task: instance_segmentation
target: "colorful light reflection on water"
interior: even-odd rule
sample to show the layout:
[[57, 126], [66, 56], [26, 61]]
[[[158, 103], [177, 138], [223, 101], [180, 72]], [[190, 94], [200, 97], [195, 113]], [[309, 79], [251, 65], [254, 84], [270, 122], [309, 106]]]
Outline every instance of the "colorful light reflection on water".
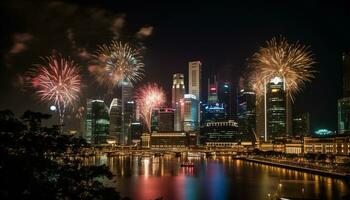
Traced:
[[189, 160], [195, 164], [195, 168], [187, 167], [181, 167], [182, 159], [168, 156], [160, 157], [147, 157], [131, 156], [109, 157], [103, 156], [90, 158], [86, 160], [86, 164], [107, 164], [116, 176], [115, 180], [111, 181], [106, 180], [105, 183], [116, 188], [122, 195], [135, 199], [154, 199], [162, 197], [165, 199], [175, 200], [182, 199], [194, 200], [199, 199], [272, 199], [277, 196], [281, 197], [292, 198], [327, 199], [342, 199], [342, 197], [350, 193], [349, 184], [341, 180], [270, 166], [238, 160], [234, 160], [229, 157], [219, 157], [207, 159], [195, 159]]

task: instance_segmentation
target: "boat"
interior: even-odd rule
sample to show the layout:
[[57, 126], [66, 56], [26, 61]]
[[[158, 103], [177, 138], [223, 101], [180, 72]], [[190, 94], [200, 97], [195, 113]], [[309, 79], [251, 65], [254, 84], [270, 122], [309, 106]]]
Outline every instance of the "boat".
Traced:
[[194, 167], [194, 164], [192, 163], [184, 162], [186, 163], [182, 163], [181, 166], [182, 167]]

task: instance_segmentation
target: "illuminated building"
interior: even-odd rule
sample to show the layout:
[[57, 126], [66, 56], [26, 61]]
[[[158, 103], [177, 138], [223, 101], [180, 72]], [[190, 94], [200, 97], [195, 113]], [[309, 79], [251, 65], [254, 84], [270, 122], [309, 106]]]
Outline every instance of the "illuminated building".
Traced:
[[204, 124], [210, 122], [221, 121], [226, 119], [226, 115], [225, 111], [224, 104], [217, 103], [215, 104], [202, 104], [202, 113], [201, 118], [202, 116], [201, 123]]
[[200, 109], [201, 93], [201, 89], [202, 71], [202, 63], [199, 61], [192, 61], [194, 62], [189, 62], [188, 67], [189, 65], [189, 73], [188, 92], [189, 94], [193, 94], [198, 102], [197, 105], [197, 121], [199, 124], [200, 120]]
[[234, 120], [222, 120], [224, 121], [206, 122], [204, 126], [201, 127], [201, 135], [203, 135], [201, 143], [205, 143], [207, 146], [210, 142], [210, 146], [220, 145], [221, 143], [225, 143], [225, 145], [230, 146], [237, 143], [237, 142], [244, 141], [246, 140], [245, 136], [239, 132], [238, 125]]
[[109, 130], [109, 136], [112, 138], [116, 139], [117, 143], [119, 144], [121, 141], [123, 137], [121, 131], [121, 123], [122, 119], [121, 110], [121, 103], [119, 99], [115, 98], [114, 98], [111, 103], [110, 105], [109, 112], [110, 119]]
[[172, 94], [172, 108], [176, 108], [176, 103], [180, 101], [184, 96], [185, 92], [184, 77], [184, 75], [180, 73], [175, 73], [177, 74], [173, 74]]
[[183, 99], [180, 102], [181, 122], [182, 120], [183, 130], [186, 131], [194, 131], [198, 130], [199, 126], [199, 117], [198, 119], [199, 113], [199, 101], [197, 100], [195, 95], [191, 94], [185, 94]]
[[209, 77], [208, 82], [208, 92], [207, 103], [210, 104], [215, 104], [219, 102], [218, 95], [218, 83], [216, 79], [216, 76], [214, 76], [214, 80], [215, 81], [211, 82]]
[[131, 126], [130, 130], [131, 128], [130, 134], [131, 132], [131, 142], [134, 143], [139, 143], [141, 138], [141, 136], [143, 132], [143, 127], [142, 123], [138, 122], [133, 122], [132, 121]]
[[304, 137], [304, 153], [312, 153], [323, 154], [344, 155], [350, 155], [350, 136], [339, 136], [335, 137], [332, 136], [328, 137]]
[[298, 114], [293, 117], [293, 136], [303, 136], [310, 135], [310, 120], [309, 113], [301, 113], [303, 114]]
[[131, 135], [131, 124], [136, 121], [135, 111], [135, 107], [136, 107], [135, 103], [133, 100], [129, 100], [125, 102], [124, 107], [124, 144], [130, 144], [132, 136]]
[[86, 140], [91, 143], [98, 144], [106, 143], [106, 140], [108, 135], [109, 121], [108, 108], [104, 102], [103, 100], [91, 100], [90, 98], [87, 102], [87, 111], [86, 120], [85, 127], [86, 125], [85, 138]]
[[349, 134], [350, 132], [350, 55], [345, 53], [343, 55], [343, 98], [339, 99], [338, 102], [338, 134]]
[[232, 86], [230, 82], [226, 81], [224, 82], [219, 84], [219, 93], [218, 98], [219, 96], [219, 102], [222, 103], [223, 103], [225, 112], [228, 119], [231, 119], [233, 116], [233, 105], [232, 90]]
[[342, 56], [343, 62], [343, 98], [350, 97], [350, 54], [348, 53], [343, 53], [343, 58]]
[[152, 133], [155, 132], [173, 132], [174, 130], [174, 121], [175, 109], [169, 108], [163, 108], [159, 109], [154, 109], [152, 113], [152, 117], [151, 126]]
[[238, 104], [237, 109], [237, 113], [238, 123], [241, 131], [246, 134], [251, 134], [256, 131], [256, 98], [255, 93], [248, 90], [246, 90], [242, 88], [239, 92], [238, 98], [237, 101]]
[[176, 109], [175, 110], [174, 117], [174, 130], [177, 131], [181, 131], [182, 129], [181, 115], [180, 108], [180, 100], [184, 98], [185, 90], [184, 79], [184, 75], [180, 73], [175, 73], [177, 74], [173, 74], [172, 96], [172, 108]]
[[[144, 137], [145, 140], [149, 139], [149, 147], [158, 149], [161, 148], [183, 148], [196, 145], [196, 136], [194, 133], [182, 132], [164, 132], [162, 133], [154, 133], [150, 135], [150, 138]], [[147, 144], [147, 142], [142, 142], [143, 144]]]
[[335, 134], [333, 132], [327, 129], [319, 129], [315, 131], [315, 135], [320, 137], [321, 136], [329, 136]]
[[200, 101], [201, 97], [201, 77], [202, 65], [200, 61], [192, 61], [194, 62], [189, 62], [189, 80], [188, 85], [189, 83], [188, 89], [189, 94], [191, 94], [195, 95], [196, 99]]

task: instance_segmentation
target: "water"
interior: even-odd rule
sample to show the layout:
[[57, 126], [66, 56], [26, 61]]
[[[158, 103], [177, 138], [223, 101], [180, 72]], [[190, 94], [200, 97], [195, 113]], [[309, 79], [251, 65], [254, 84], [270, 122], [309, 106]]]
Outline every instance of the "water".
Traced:
[[173, 200], [188, 199], [190, 200], [203, 199], [272, 199], [277, 196], [291, 199], [295, 198], [302, 199], [343, 199], [345, 195], [350, 195], [350, 188], [349, 184], [342, 180], [291, 170], [243, 161], [231, 159], [231, 157], [220, 157], [205, 159], [189, 159], [195, 164], [195, 168], [185, 168], [180, 166], [184, 158], [166, 157], [148, 157], [144, 158], [132, 156], [110, 157], [103, 156], [91, 158], [85, 161], [90, 164], [107, 164], [116, 176], [114, 181], [105, 180], [106, 184], [115, 188], [120, 192], [122, 196], [126, 196], [132, 199], [142, 199], [146, 200], [160, 198]]

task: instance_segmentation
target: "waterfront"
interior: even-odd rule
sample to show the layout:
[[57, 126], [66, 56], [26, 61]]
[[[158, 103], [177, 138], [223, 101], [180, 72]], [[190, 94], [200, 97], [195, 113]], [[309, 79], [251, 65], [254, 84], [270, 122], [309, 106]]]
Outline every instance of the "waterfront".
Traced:
[[91, 157], [85, 160], [85, 164], [107, 164], [116, 176], [114, 181], [104, 181], [108, 185], [114, 187], [124, 196], [134, 199], [154, 199], [162, 197], [165, 199], [272, 199], [276, 196], [288, 198], [321, 199], [341, 199], [350, 193], [349, 184], [343, 180], [316, 175], [287, 169], [248, 162], [240, 160], [235, 160], [228, 156], [219, 156], [207, 159], [199, 158], [189, 158], [188, 160], [194, 163], [194, 168], [185, 168], [180, 166], [183, 161], [188, 159], [169, 156], [160, 157], [122, 156], [115, 157], [100, 156], [96, 157]]

